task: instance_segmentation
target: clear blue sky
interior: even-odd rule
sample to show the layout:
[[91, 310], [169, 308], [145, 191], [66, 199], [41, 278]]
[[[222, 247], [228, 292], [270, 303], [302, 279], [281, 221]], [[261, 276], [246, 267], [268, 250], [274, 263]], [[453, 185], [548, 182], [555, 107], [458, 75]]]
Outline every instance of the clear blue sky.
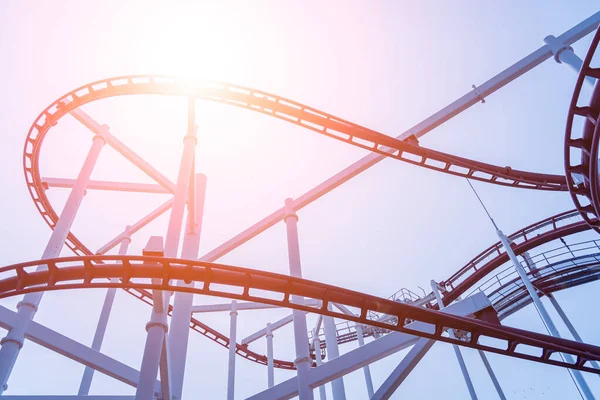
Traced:
[[[21, 171], [21, 154], [26, 133], [38, 113], [59, 96], [87, 82], [112, 76], [141, 73], [168, 73], [225, 81], [269, 91], [395, 136], [539, 47], [547, 34], [558, 35], [598, 10], [595, 1], [416, 2], [328, 2], [176, 3], [112, 1], [98, 2], [61, 1], [28, 3], [0, 0], [1, 145], [2, 219], [2, 265], [39, 258], [50, 233], [30, 200]], [[385, 297], [403, 287], [418, 291], [432, 279], [442, 280], [497, 239], [464, 181], [388, 159], [299, 212], [303, 274], [308, 278]], [[198, 106], [199, 131], [198, 170], [208, 175], [208, 189], [201, 255], [283, 205], [284, 198], [296, 197], [366, 153], [270, 118], [225, 106], [203, 103]], [[562, 150], [566, 112], [577, 75], [550, 60], [421, 139], [422, 145], [479, 160], [540, 172], [563, 173]], [[84, 109], [174, 180], [185, 126], [185, 100], [135, 96], [87, 105]], [[133, 196], [88, 192], [73, 230], [94, 250], [164, 200], [159, 196]], [[9, 382], [9, 394], [76, 394], [83, 367], [27, 342]], [[506, 233], [572, 207], [570, 195], [519, 190], [476, 184], [478, 191]], [[490, 359], [510, 399], [578, 398], [566, 370], [491, 355]], [[468, 395], [451, 348], [437, 343], [393, 397], [465, 399]], [[85, 343], [91, 343], [103, 291], [46, 294], [36, 320]], [[184, 394], [191, 398], [223, 398], [227, 372], [226, 350], [192, 332]], [[143, 351], [144, 327], [151, 309], [120, 292], [103, 350], [137, 368]], [[90, 144], [91, 134], [66, 117], [47, 138], [41, 160], [43, 176], [74, 177]], [[284, 228], [280, 224], [219, 261], [226, 263], [284, 273], [288, 271]], [[591, 318], [597, 283], [556, 295], [585, 339], [598, 344], [598, 324]], [[147, 181], [145, 177], [105, 147], [93, 178]], [[237, 399], [266, 388], [266, 368], [238, 359]], [[480, 398], [493, 398], [493, 388], [475, 351], [464, 351]], [[284, 310], [240, 314], [240, 338], [289, 312]], [[132, 389], [98, 374], [92, 387], [92, 394], [129, 394]], [[275, 357], [293, 359], [292, 332], [289, 327], [275, 333]], [[540, 332], [543, 327], [530, 306], [504, 323]], [[360, 370], [345, 379], [348, 399], [367, 398]], [[377, 387], [401, 358], [400, 353], [373, 365], [372, 372]], [[131, 246], [132, 253], [139, 254], [149, 235], [164, 233], [165, 218], [143, 231]], [[228, 314], [200, 318], [224, 332], [228, 329]], [[48, 194], [60, 211], [67, 192], [55, 189]], [[590, 40], [589, 35], [572, 47], [583, 57]], [[593, 391], [600, 394], [599, 378], [585, 375]], [[276, 371], [276, 381], [285, 380], [291, 373]], [[12, 308], [19, 299], [8, 299], [1, 304]]]

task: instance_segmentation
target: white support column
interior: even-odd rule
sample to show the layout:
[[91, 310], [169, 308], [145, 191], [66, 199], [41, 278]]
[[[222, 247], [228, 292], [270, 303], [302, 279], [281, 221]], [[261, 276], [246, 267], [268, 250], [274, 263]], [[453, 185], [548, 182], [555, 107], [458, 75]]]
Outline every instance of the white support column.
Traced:
[[[181, 292], [177, 292], [174, 297], [173, 309], [170, 327], [169, 342], [170, 350], [172, 389], [173, 400], [178, 400], [182, 399], [183, 393], [183, 384], [188, 343], [190, 328], [189, 328], [191, 312], [193, 304], [193, 294]], [[188, 217], [185, 235], [183, 240], [182, 251], [182, 258], [192, 260], [197, 259], [201, 235], [201, 231], [206, 187], [206, 177], [202, 174], [196, 174], [194, 184], [194, 188], [190, 188], [190, 192], [195, 189], [194, 204], [188, 204], [188, 209], [193, 206], [195, 210], [193, 222]], [[176, 286], [187, 287], [194, 287], [194, 281], [187, 283], [183, 281], [178, 281]]]
[[[193, 174], [192, 170], [194, 165], [196, 139], [195, 128], [193, 122], [195, 110], [195, 100], [190, 98], [188, 104], [188, 131], [184, 138], [184, 145], [175, 191], [164, 247], [164, 256], [173, 258], [177, 257], [182, 225], [190, 179]], [[167, 315], [169, 303], [170, 293], [163, 293], [159, 291], [153, 291], [154, 303], [151, 319], [146, 327], [148, 332], [140, 372], [140, 381], [136, 393], [136, 400], [153, 400], [153, 388], [149, 386], [151, 381], [156, 378], [160, 361], [160, 357], [163, 344], [168, 328]], [[163, 390], [171, 387], [170, 383], [163, 382]]]
[[[365, 365], [363, 368], [363, 371], [369, 399], [373, 397], [374, 391], [371, 374], [369, 365]], [[356, 323], [355, 328], [357, 335], [357, 339], [359, 347], [364, 345], [364, 339], [362, 325]]]
[[[100, 136], [96, 135], [86, 158], [71, 192], [56, 224], [41, 258], [46, 259], [58, 257], [63, 247], [84, 195], [86, 187], [101, 150], [105, 143], [104, 139]], [[24, 296], [23, 300], [17, 305], [18, 313], [18, 318], [17, 322], [4, 338], [0, 342], [0, 395], [6, 390], [9, 377], [24, 341], [24, 337], [28, 324], [34, 317], [42, 297], [43, 293], [32, 293]], [[37, 270], [44, 270], [48, 266], [40, 265]]]
[[228, 373], [227, 400], [234, 400], [235, 384], [235, 373], [236, 345], [237, 317], [238, 313], [236, 307], [236, 300], [232, 300], [232, 305], [230, 313], [230, 332], [229, 339], [230, 337], [229, 350]]
[[267, 373], [268, 387], [270, 388], [274, 386], [274, 363], [273, 358], [274, 360], [273, 349], [273, 333], [271, 329], [271, 324], [267, 323], [266, 329], [267, 355]]
[[499, 397], [502, 400], [506, 400], [506, 396], [505, 396], [497, 378], [487, 358], [486, 354], [482, 350], [478, 350], [478, 352], [490, 377]]
[[[327, 363], [340, 356], [339, 355], [339, 349], [337, 341], [337, 331], [333, 317], [328, 316], [324, 316], [323, 321], [326, 345], [327, 359]], [[345, 391], [343, 377], [336, 378], [338, 379], [333, 380], [331, 384], [333, 396], [333, 400], [345, 400]], [[332, 305], [328, 303], [328, 309], [331, 311]]]
[[[308, 374], [312, 365], [310, 354], [308, 339], [306, 317], [305, 313], [299, 310], [293, 310], [293, 316], [295, 347], [296, 355], [295, 363], [297, 371], [299, 400], [314, 400], [313, 392], [308, 383]], [[302, 277], [299, 247], [299, 242], [297, 225], [298, 219], [297, 215], [292, 207], [293, 203], [293, 199], [286, 199], [285, 204], [285, 213], [284, 220], [286, 227], [290, 273], [291, 276], [300, 278]], [[304, 297], [294, 295], [291, 300], [297, 304], [304, 304]]]
[[[584, 343], [581, 337], [576, 330], [574, 326], [571, 322], [562, 308], [552, 293], [547, 293], [546, 296], [550, 301], [553, 306], [567, 327], [569, 331], [576, 341], [581, 342], [579, 343]], [[590, 361], [594, 368], [600, 369], [598, 362], [594, 361]]]
[[[452, 345], [457, 359], [466, 384], [470, 395], [471, 399], [477, 400], [477, 396], [469, 374], [460, 349], [457, 345]], [[445, 308], [441, 295], [439, 291], [438, 284], [433, 280], [431, 280], [431, 287], [438, 303], [440, 311]], [[449, 328], [448, 333], [451, 338], [456, 338], [453, 330]]]
[[[550, 35], [546, 37], [545, 36], [544, 41], [552, 51], [555, 61], [560, 64], [564, 63], [570, 67], [578, 74], [581, 69], [583, 62], [574, 52], [573, 48], [570, 46], [565, 44], [552, 35]], [[595, 83], [595, 79], [590, 77], [586, 77], [585, 81], [593, 86]]]
[[[94, 351], [100, 351], [107, 327], [108, 322], [112, 309], [116, 293], [116, 288], [109, 288], [106, 293], [104, 301], [91, 347]], [[79, 396], [88, 395], [93, 378], [94, 370], [88, 366], [84, 369], [84, 372], [78, 392]], [[121, 255], [126, 255], [131, 239], [129, 235], [122, 239], [118, 254]], [[110, 281], [114, 283], [118, 282], [118, 279], [114, 278]], [[124, 232], [129, 232], [129, 226], [127, 226]]]
[[430, 339], [420, 338], [409, 352], [392, 372], [377, 391], [377, 392], [369, 398], [372, 400], [385, 400], [389, 399], [423, 357], [433, 345], [435, 341]]
[[[318, 335], [320, 328], [316, 328], [312, 330], [313, 334], [313, 346], [315, 353], [315, 357], [317, 368], [322, 365], [321, 350], [321, 342]], [[320, 400], [326, 400], [326, 390], [325, 385], [319, 385], [319, 394]]]
[[[535, 288], [530, 281], [523, 267], [517, 258], [509, 243], [507, 238], [499, 228], [496, 232], [517, 272], [519, 275], [541, 318], [549, 333], [553, 336], [559, 338], [561, 337], [555, 325], [540, 299]], [[569, 370], [569, 371], [575, 380], [583, 397], [587, 400], [595, 399], [580, 371], [576, 370]], [[569, 354], [560, 354], [566, 362], [574, 363], [573, 357]]]

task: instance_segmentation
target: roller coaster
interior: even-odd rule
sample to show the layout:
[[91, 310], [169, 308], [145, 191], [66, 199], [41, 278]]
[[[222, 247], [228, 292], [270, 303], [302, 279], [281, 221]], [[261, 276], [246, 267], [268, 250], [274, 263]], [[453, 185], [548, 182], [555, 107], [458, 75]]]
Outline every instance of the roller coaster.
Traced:
[[[10, 399], [44, 398], [3, 394], [26, 338], [86, 366], [78, 394], [67, 398], [87, 399], [95, 370], [135, 388], [135, 396], [106, 396], [113, 399], [133, 398], [141, 400], [181, 398], [190, 329], [229, 350], [228, 400], [235, 398], [235, 356], [266, 366], [268, 387], [250, 399], [314, 399], [317, 387], [323, 400], [325, 385], [331, 382], [334, 400], [346, 399], [342, 376], [363, 367], [369, 399], [388, 399], [436, 341], [453, 344], [471, 398], [477, 398], [459, 349], [468, 347], [479, 351], [500, 399], [506, 397], [484, 353], [492, 353], [568, 369], [582, 398], [595, 398], [580, 371], [600, 374], [600, 347], [583, 342], [554, 298], [552, 293], [600, 279], [600, 240], [567, 244], [565, 238], [588, 230], [600, 232], [599, 144], [600, 86], [596, 84], [589, 99], [581, 93], [586, 82], [600, 79], [600, 68], [593, 66], [600, 41], [600, 12], [558, 37], [546, 37], [546, 45], [419, 124], [395, 138], [297, 102], [259, 90], [227, 83], [190, 83], [167, 76], [151, 75], [124, 76], [96, 81], [72, 90], [46, 107], [34, 121], [26, 137], [23, 155], [23, 170], [30, 197], [53, 233], [41, 259], [0, 267], [0, 298], [23, 295], [16, 312], [0, 307], [0, 326], [8, 330], [0, 349], [0, 394]], [[386, 299], [301, 278], [297, 211], [386, 158], [471, 180], [526, 190], [569, 191], [576, 208], [550, 217], [505, 236], [498, 228], [499, 241], [481, 252], [447, 279], [432, 283], [432, 292], [419, 295], [406, 288]], [[200, 258], [198, 252], [206, 176], [195, 172], [195, 107], [198, 100], [216, 102], [269, 116], [370, 152], [366, 157], [296, 199], [288, 199], [283, 207]], [[565, 176], [523, 171], [460, 157], [420, 146], [420, 137], [551, 57], [580, 71], [568, 111], [564, 148]], [[181, 97], [188, 100], [188, 126], [177, 180], [173, 182], [137, 154], [81, 108], [87, 104], [109, 98], [133, 95]], [[167, 194], [172, 198], [132, 225], [94, 252], [70, 231], [86, 190], [94, 189]], [[108, 289], [92, 346], [84, 345], [33, 321], [44, 292], [95, 288]], [[116, 289], [125, 291], [148, 305], [150, 315], [142, 362], [139, 371], [100, 352]], [[43, 178], [39, 166], [44, 139], [63, 118], [74, 118], [94, 134], [93, 144], [76, 180]], [[218, 259], [281, 221], [287, 229], [290, 275], [215, 263]], [[108, 144], [157, 183], [149, 184], [97, 181], [89, 179], [102, 147]], [[236, 336], [236, 316], [241, 309], [288, 308], [294, 313], [241, 341]], [[126, 254], [132, 236], [170, 209], [169, 226], [165, 237], [152, 235], [142, 255]], [[548, 329], [548, 335], [502, 325], [503, 320], [533, 302]], [[412, 345], [411, 351], [377, 391], [373, 386], [368, 364]], [[278, 359], [273, 353], [273, 331], [293, 322], [296, 359]], [[231, 313], [231, 329], [228, 336], [195, 317], [200, 310], [210, 308]], [[538, 298], [550, 298], [576, 340], [561, 338]], [[72, 188], [60, 216], [46, 193], [53, 187]], [[596, 31], [586, 57], [578, 63], [570, 44]], [[232, 299], [232, 304], [200, 306], [192, 304], [195, 294]], [[280, 383], [274, 382], [273, 369], [295, 370], [296, 377]], [[253, 341], [266, 337], [267, 355], [251, 349]], [[341, 355], [338, 345], [358, 341], [358, 348]], [[320, 315], [316, 328], [309, 331], [305, 314]], [[58, 257], [64, 245], [76, 255]], [[575, 129], [577, 119], [582, 119], [582, 131]], [[177, 253], [183, 227], [182, 252]], [[118, 247], [118, 255], [107, 254]]]

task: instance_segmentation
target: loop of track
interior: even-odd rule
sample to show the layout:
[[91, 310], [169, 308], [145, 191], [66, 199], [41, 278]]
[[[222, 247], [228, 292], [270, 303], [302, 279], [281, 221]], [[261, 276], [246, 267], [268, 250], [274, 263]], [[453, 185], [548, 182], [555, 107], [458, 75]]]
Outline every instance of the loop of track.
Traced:
[[[149, 290], [179, 291], [258, 302], [331, 316], [418, 336], [541, 363], [600, 374], [600, 370], [593, 367], [590, 361], [600, 361], [600, 347], [463, 317], [456, 316], [425, 308], [408, 305], [345, 289], [299, 278], [256, 270], [198, 261], [158, 257], [130, 256], [84, 256], [31, 261], [0, 268], [0, 298], [34, 292], [82, 288], [128, 287]], [[290, 298], [295, 295], [322, 301], [321, 307], [316, 309], [291, 302]], [[369, 311], [396, 316], [394, 324], [367, 320]], [[358, 316], [351, 316], [328, 309], [328, 303], [335, 303], [359, 310]], [[466, 339], [462, 340], [444, 336], [445, 329], [459, 329], [465, 332]], [[201, 287], [179, 287], [170, 283], [179, 280], [202, 283]], [[433, 332], [412, 329], [409, 321], [427, 324], [433, 328]], [[561, 360], [557, 353], [570, 353], [577, 359], [573, 364]], [[536, 356], [529, 349], [524, 353], [520, 352], [522, 346], [539, 350]], [[162, 284], [151, 284], [148, 279], [161, 279]], [[119, 283], [109, 283], [110, 278], [117, 278]], [[486, 344], [491, 338], [496, 344]], [[47, 269], [36, 270], [41, 265]], [[214, 290], [210, 285], [220, 285]]]
[[[596, 231], [600, 233], [600, 194], [598, 178], [598, 148], [600, 141], [600, 126], [598, 122], [600, 111], [600, 85], [596, 83], [590, 101], [585, 105], [579, 104], [583, 86], [586, 77], [600, 79], [600, 68], [591, 68], [592, 60], [597, 51], [600, 40], [600, 28], [596, 33], [585, 58], [576, 83], [567, 118], [564, 151], [564, 156], [566, 179], [570, 194], [577, 209], [588, 224]], [[573, 124], [576, 117], [585, 119], [582, 133], [574, 131]]]

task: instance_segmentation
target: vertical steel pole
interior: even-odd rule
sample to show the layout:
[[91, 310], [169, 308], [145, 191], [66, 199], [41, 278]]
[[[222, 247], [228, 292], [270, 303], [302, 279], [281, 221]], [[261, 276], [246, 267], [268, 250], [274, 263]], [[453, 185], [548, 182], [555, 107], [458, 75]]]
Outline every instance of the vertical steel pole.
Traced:
[[[63, 247], [84, 195], [86, 187], [101, 150], [105, 143], [101, 135], [96, 135], [86, 158], [49, 240], [41, 258], [46, 259], [58, 257]], [[0, 342], [0, 395], [6, 390], [9, 377], [24, 341], [24, 336], [28, 325], [35, 315], [43, 294], [39, 293], [32, 293], [24, 296], [23, 300], [17, 305], [17, 318], [14, 326]], [[46, 270], [47, 265], [40, 265], [37, 270]], [[109, 129], [105, 125], [104, 129]]]
[[237, 316], [238, 315], [237, 308], [237, 304], [236, 300], [232, 300], [231, 304], [230, 319], [230, 334], [229, 351], [228, 374], [227, 400], [234, 400], [235, 378], [235, 370], [236, 346]]
[[[339, 349], [337, 339], [337, 331], [333, 317], [328, 316], [324, 316], [323, 321], [327, 353], [327, 360], [328, 362], [335, 358], [339, 357]], [[343, 377], [339, 377], [331, 382], [332, 391], [334, 400], [345, 400], [345, 390]], [[328, 303], [328, 309], [332, 310], [332, 305]]]
[[[500, 229], [497, 229], [497, 234], [522, 281], [538, 312], [548, 331], [552, 336], [560, 338], [561, 337], [557, 329], [540, 299], [535, 288], [530, 281], [524, 269], [516, 256], [509, 243], [507, 238]], [[595, 398], [579, 370], [569, 370], [579, 387], [581, 394], [585, 399], [590, 400]], [[567, 362], [574, 363], [573, 357], [569, 354], [561, 354], [561, 355]]]
[[[368, 364], [363, 367], [363, 371], [369, 399], [374, 396], [374, 391], [371, 374], [369, 365]], [[355, 328], [357, 335], [357, 339], [359, 347], [364, 345], [364, 339], [362, 325], [358, 324], [355, 324]]]
[[[313, 392], [308, 383], [308, 373], [311, 367], [311, 362], [307, 330], [306, 316], [304, 312], [299, 310], [293, 310], [293, 318], [296, 358], [295, 363], [297, 371], [299, 400], [314, 400]], [[293, 208], [293, 200], [289, 198], [285, 200], [285, 210], [284, 221], [286, 225], [286, 230], [288, 246], [288, 255], [290, 271], [290, 276], [302, 278], [299, 245], [298, 230], [297, 226], [298, 218]], [[293, 295], [292, 302], [304, 305], [304, 297]]]
[[[191, 293], [178, 292], [174, 295], [174, 299], [169, 338], [171, 368], [172, 390], [173, 400], [182, 400], [183, 384], [190, 328], [189, 327], [193, 297]], [[188, 216], [186, 230], [182, 247], [182, 258], [192, 260], [197, 259], [200, 240], [206, 188], [206, 175], [196, 173], [194, 185], [190, 189], [190, 201], [194, 190], [194, 201], [188, 204]], [[189, 283], [178, 281], [176, 286], [185, 287], [194, 287], [194, 280]], [[190, 213], [190, 208], [194, 209], [195, 213]], [[193, 214], [193, 221], [189, 214]]]
[[[549, 294], [545, 294], [565, 324], [575, 340], [579, 342], [584, 343], [581, 337], [578, 333], [575, 328], [558, 302], [552, 294], [548, 293]], [[591, 363], [595, 368], [600, 369], [600, 365], [595, 361], [591, 361]]]
[[497, 378], [485, 353], [484, 351], [478, 350], [478, 352], [490, 377], [499, 397], [502, 400], [506, 400], [506, 396], [505, 396]]
[[[470, 395], [471, 399], [477, 400], [477, 396], [469, 374], [461, 352], [458, 345], [452, 345], [457, 359], [466, 384]], [[439, 291], [438, 284], [433, 280], [431, 280], [431, 287], [436, 298], [440, 310], [445, 308], [441, 295]], [[448, 333], [451, 338], [456, 338], [453, 330], [449, 328]]]
[[267, 352], [267, 369], [268, 387], [270, 388], [274, 386], [274, 366], [273, 357], [274, 359], [273, 350], [273, 334], [270, 323], [267, 323], [266, 330]]
[[[116, 293], [116, 288], [109, 288], [106, 293], [104, 301], [91, 347], [93, 350], [100, 351], [107, 327], [108, 322], [112, 309]], [[93, 368], [86, 366], [80, 385], [78, 392], [78, 396], [88, 396], [91, 385], [94, 372]], [[129, 232], [130, 228], [128, 225], [125, 230], [125, 235], [121, 240], [118, 255], [126, 255], [131, 239], [130, 233]], [[117, 283], [119, 279], [111, 278], [111, 283]]]
[[[317, 367], [322, 366], [321, 349], [321, 342], [319, 338], [318, 333], [319, 329], [313, 329], [313, 346], [315, 350], [315, 356]], [[326, 400], [326, 389], [324, 384], [319, 387], [319, 396], [320, 400]]]
[[[177, 256], [189, 184], [195, 157], [195, 146], [197, 142], [194, 122], [195, 108], [195, 99], [190, 98], [188, 102], [188, 131], [184, 138], [184, 146], [179, 169], [175, 193], [165, 240], [164, 257], [176, 258]], [[152, 400], [154, 396], [154, 386], [159, 366], [162, 347], [168, 328], [167, 317], [170, 293], [161, 293], [154, 291], [154, 304], [150, 322], [146, 325], [147, 337], [140, 372], [140, 379], [136, 392], [136, 400]]]
[[[544, 38], [544, 42], [549, 46], [553, 53], [555, 61], [560, 64], [562, 63], [566, 64], [570, 67], [578, 74], [583, 64], [583, 62], [574, 52], [573, 48], [570, 46], [565, 44], [552, 35], [550, 35]], [[585, 81], [593, 86], [595, 83], [595, 79], [590, 77], [586, 77]]]

